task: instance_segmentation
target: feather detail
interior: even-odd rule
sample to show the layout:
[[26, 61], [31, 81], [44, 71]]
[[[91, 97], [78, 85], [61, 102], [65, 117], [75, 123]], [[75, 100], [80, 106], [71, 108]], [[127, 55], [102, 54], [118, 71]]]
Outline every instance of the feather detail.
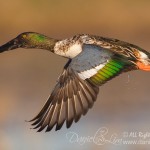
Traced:
[[93, 106], [93, 104], [96, 99], [98, 92], [99, 91], [97, 86], [87, 81], [82, 80], [78, 75], [78, 74], [73, 71], [72, 68], [68, 67], [66, 68], [65, 68], [62, 74], [59, 78], [57, 83], [50, 97], [45, 104], [42, 109], [36, 117], [35, 117], [30, 121], [34, 121], [35, 122], [31, 124], [35, 126], [34, 129], [38, 128], [38, 132], [42, 131], [45, 127], [46, 128], [46, 132], [50, 131], [55, 125], [57, 125], [56, 126], [55, 130], [59, 130], [61, 128], [65, 121], [66, 121], [66, 125], [68, 129], [72, 125], [73, 121], [77, 122], [80, 119], [81, 115], [85, 115], [89, 109]]
[[101, 85], [105, 83], [107, 81], [113, 78], [121, 73], [127, 65], [127, 63], [117, 60], [114, 59], [114, 60], [107, 61], [109, 62], [93, 76], [89, 79], [93, 82], [93, 83], [97, 85]]

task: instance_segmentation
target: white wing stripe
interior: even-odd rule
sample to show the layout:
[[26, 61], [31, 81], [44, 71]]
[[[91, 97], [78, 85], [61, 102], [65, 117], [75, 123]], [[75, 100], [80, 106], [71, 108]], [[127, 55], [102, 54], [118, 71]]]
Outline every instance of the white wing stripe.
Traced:
[[79, 77], [84, 80], [91, 77], [97, 73], [98, 71], [99, 70], [103, 68], [107, 62], [102, 64], [101, 64], [89, 70], [88, 70], [78, 73]]

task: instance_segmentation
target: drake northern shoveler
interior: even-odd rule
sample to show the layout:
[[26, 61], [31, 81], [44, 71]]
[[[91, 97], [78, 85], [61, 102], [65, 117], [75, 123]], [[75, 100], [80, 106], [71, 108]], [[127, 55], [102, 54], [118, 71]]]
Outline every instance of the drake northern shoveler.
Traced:
[[150, 53], [135, 45], [115, 39], [91, 35], [86, 34], [76, 35], [70, 38], [63, 40], [59, 40], [53, 39], [41, 34], [32, 32], [26, 32], [19, 35], [15, 38], [9, 42], [0, 47], [0, 52], [11, 50], [18, 48], [32, 48], [45, 49], [58, 55], [68, 58], [69, 60], [65, 66], [63, 71], [58, 80], [55, 87], [50, 96], [39, 113], [30, 121], [33, 121], [34, 128], [38, 128], [39, 132], [43, 130], [46, 126], [47, 127], [46, 131], [50, 131], [56, 124], [56, 130], [60, 129], [65, 121], [68, 129], [74, 120], [76, 122], [80, 119], [81, 115], [85, 115], [87, 113], [88, 109], [92, 107], [97, 97], [99, 90], [99, 86], [100, 86], [109, 80], [122, 73], [133, 70], [141, 70], [150, 71]]

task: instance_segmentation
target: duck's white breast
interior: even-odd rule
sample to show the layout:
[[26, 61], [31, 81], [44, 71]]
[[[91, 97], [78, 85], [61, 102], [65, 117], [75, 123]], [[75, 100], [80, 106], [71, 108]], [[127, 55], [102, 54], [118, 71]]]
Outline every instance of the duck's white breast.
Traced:
[[77, 43], [74, 44], [68, 48], [68, 51], [66, 53], [67, 56], [71, 58], [73, 58], [79, 54], [82, 50], [82, 45]]
[[82, 50], [82, 44], [78, 43], [77, 42], [73, 44], [68, 44], [64, 42], [66, 41], [61, 41], [57, 43], [56, 44], [54, 48], [54, 53], [64, 57], [71, 58], [73, 58], [79, 54]]

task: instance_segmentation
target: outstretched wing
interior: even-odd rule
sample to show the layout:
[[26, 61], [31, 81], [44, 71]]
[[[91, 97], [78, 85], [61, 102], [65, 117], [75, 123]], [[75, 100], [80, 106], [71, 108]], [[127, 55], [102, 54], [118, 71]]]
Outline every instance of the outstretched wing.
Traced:
[[53, 127], [55, 124], [56, 126], [56, 130], [59, 130], [62, 126], [65, 121], [66, 121], [66, 125], [68, 129], [71, 125], [73, 121], [77, 122], [80, 119], [81, 115], [85, 115], [88, 110], [88, 109], [92, 107], [94, 102], [96, 99], [99, 89], [97, 86], [92, 83], [83, 80], [75, 73], [71, 67], [70, 66], [69, 68], [67, 63], [67, 67], [65, 67], [63, 72], [59, 78], [57, 83], [50, 97], [47, 101], [38, 115], [33, 119], [30, 121], [36, 121], [31, 125], [36, 125], [35, 129], [39, 127], [39, 131], [43, 130], [46, 126], [48, 126], [47, 127], [46, 131], [50, 131]]
[[68, 129], [74, 120], [76, 123], [80, 119], [81, 115], [85, 115], [88, 109], [92, 107], [99, 91], [98, 86], [104, 83], [119, 74], [125, 67], [125, 63], [121, 62], [116, 59], [112, 59], [115, 55], [111, 52], [94, 45], [84, 45], [83, 50], [80, 54], [68, 62], [64, 68], [63, 72], [59, 78], [57, 83], [50, 97], [45, 104], [42, 109], [34, 119], [30, 120], [35, 122], [31, 125], [37, 125], [34, 127], [40, 129], [37, 131], [42, 131], [46, 127], [47, 127], [46, 131], [50, 131], [56, 124], [56, 130], [60, 129], [65, 121]]

